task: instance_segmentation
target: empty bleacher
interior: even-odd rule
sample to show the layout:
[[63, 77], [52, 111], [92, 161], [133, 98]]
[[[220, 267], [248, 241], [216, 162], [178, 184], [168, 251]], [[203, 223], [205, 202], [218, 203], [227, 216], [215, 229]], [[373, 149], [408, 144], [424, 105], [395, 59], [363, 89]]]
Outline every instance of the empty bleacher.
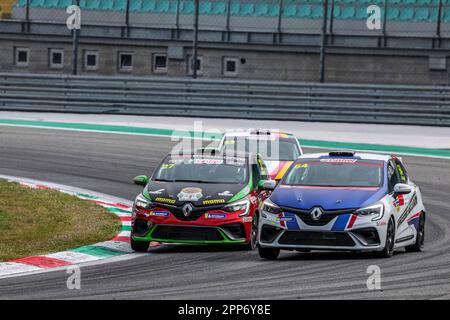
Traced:
[[[281, 13], [283, 18], [321, 19], [323, 15], [322, 0], [284, 0], [280, 1], [262, 0], [251, 1], [239, 0], [218, 0], [212, 1], [200, 0], [200, 15], [228, 15], [228, 9], [231, 16], [252, 17], [278, 17], [281, 3]], [[387, 20], [403, 22], [436, 22], [438, 18], [438, 8], [439, 0], [388, 0]], [[194, 11], [194, 0], [130, 0], [130, 12], [145, 13], [172, 14], [191, 15]], [[372, 4], [379, 5], [382, 9], [382, 13], [384, 17], [384, 0], [335, 0], [333, 15], [336, 20], [367, 20], [367, 7]], [[110, 11], [125, 11], [127, 6], [126, 0], [80, 0], [80, 7], [85, 10]], [[63, 9], [75, 2], [71, 0], [30, 0], [31, 8], [54, 9]], [[442, 22], [450, 22], [450, 0], [442, 0], [443, 4], [442, 17]], [[23, 8], [26, 4], [27, 0], [18, 0], [16, 6]]]
[[0, 0], [0, 19], [6, 19], [11, 18], [12, 7], [16, 1], [17, 0]]

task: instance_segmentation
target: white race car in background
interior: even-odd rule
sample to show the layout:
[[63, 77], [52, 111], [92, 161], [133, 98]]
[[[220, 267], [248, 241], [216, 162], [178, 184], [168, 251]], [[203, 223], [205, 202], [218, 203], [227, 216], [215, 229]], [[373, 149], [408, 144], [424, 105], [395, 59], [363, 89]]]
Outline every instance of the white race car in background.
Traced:
[[270, 178], [277, 181], [281, 179], [290, 166], [303, 152], [299, 141], [293, 134], [282, 132], [275, 130], [252, 129], [247, 130], [231, 131], [226, 132], [219, 143], [218, 148], [222, 149], [225, 148], [231, 150], [259, 153], [263, 159], [268, 171]]
[[276, 259], [281, 249], [294, 250], [306, 252], [312, 250], [349, 250], [372, 251], [381, 257], [391, 257], [395, 249], [404, 247], [408, 251], [421, 251], [424, 241], [425, 218], [426, 213], [419, 187], [412, 182], [400, 158], [393, 156], [357, 153], [344, 151], [304, 155], [295, 161], [271, 195], [262, 205], [258, 239], [260, 256], [269, 259]]

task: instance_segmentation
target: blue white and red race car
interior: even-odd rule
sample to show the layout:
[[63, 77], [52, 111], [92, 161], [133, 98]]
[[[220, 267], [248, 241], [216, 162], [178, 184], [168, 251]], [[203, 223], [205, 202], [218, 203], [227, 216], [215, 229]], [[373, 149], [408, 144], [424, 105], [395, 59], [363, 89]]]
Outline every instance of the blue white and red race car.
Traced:
[[230, 131], [226, 132], [219, 143], [218, 148], [229, 150], [233, 153], [234, 151], [248, 152], [260, 154], [269, 172], [270, 178], [277, 181], [281, 179], [290, 166], [303, 152], [298, 139], [292, 134], [276, 130], [256, 129], [247, 129], [249, 130]]
[[260, 257], [276, 260], [281, 249], [294, 250], [305, 252], [312, 250], [345, 250], [372, 251], [381, 257], [391, 257], [395, 249], [404, 247], [408, 251], [421, 251], [424, 243], [424, 233], [426, 213], [419, 187], [411, 181], [400, 158], [393, 156], [339, 151], [335, 152], [303, 155], [292, 165], [272, 194], [262, 205], [258, 236]]

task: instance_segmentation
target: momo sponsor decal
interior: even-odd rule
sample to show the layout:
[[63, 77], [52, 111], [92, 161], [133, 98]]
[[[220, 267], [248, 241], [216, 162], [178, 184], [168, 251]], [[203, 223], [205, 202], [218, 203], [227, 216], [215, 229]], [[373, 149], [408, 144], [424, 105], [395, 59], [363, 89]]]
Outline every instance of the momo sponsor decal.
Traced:
[[205, 213], [205, 218], [208, 219], [223, 219], [227, 217], [227, 215], [226, 214], [212, 213]]
[[205, 205], [218, 204], [225, 203], [225, 200], [223, 199], [214, 199], [210, 200], [204, 200], [203, 203]]
[[155, 202], [166, 203], [170, 204], [174, 204], [176, 201], [177, 200], [167, 198], [163, 198], [159, 197], [155, 199]]
[[183, 188], [177, 196], [180, 202], [181, 201], [197, 201], [201, 198], [203, 197], [202, 190], [201, 188], [193, 187], [186, 187], [188, 188]]

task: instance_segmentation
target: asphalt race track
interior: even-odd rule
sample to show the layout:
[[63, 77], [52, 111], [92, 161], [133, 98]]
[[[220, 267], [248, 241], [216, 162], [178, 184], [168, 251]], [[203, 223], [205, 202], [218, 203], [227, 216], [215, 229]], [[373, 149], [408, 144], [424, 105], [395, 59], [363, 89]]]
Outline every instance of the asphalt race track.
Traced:
[[[250, 252], [237, 248], [190, 246], [165, 246], [131, 260], [82, 268], [81, 290], [68, 290], [66, 286], [67, 275], [65, 270], [0, 280], [0, 299], [64, 299], [68, 298], [101, 299], [254, 299], [273, 299], [324, 298], [328, 299], [359, 298], [411, 299], [416, 298], [450, 298], [450, 161], [442, 159], [411, 157], [404, 156], [410, 176], [421, 187], [428, 212], [426, 228], [425, 252], [419, 253], [398, 252], [392, 259], [375, 259], [367, 254], [316, 252], [310, 253], [282, 252], [278, 261], [261, 260], [256, 251]], [[132, 184], [132, 178], [139, 174], [150, 174], [155, 166], [170, 148], [172, 142], [166, 138], [66, 131], [42, 129], [5, 127], [0, 126], [0, 173], [50, 181], [94, 190], [132, 200], [141, 188]], [[378, 265], [381, 269], [381, 290], [367, 290], [367, 267], [371, 265]]]

